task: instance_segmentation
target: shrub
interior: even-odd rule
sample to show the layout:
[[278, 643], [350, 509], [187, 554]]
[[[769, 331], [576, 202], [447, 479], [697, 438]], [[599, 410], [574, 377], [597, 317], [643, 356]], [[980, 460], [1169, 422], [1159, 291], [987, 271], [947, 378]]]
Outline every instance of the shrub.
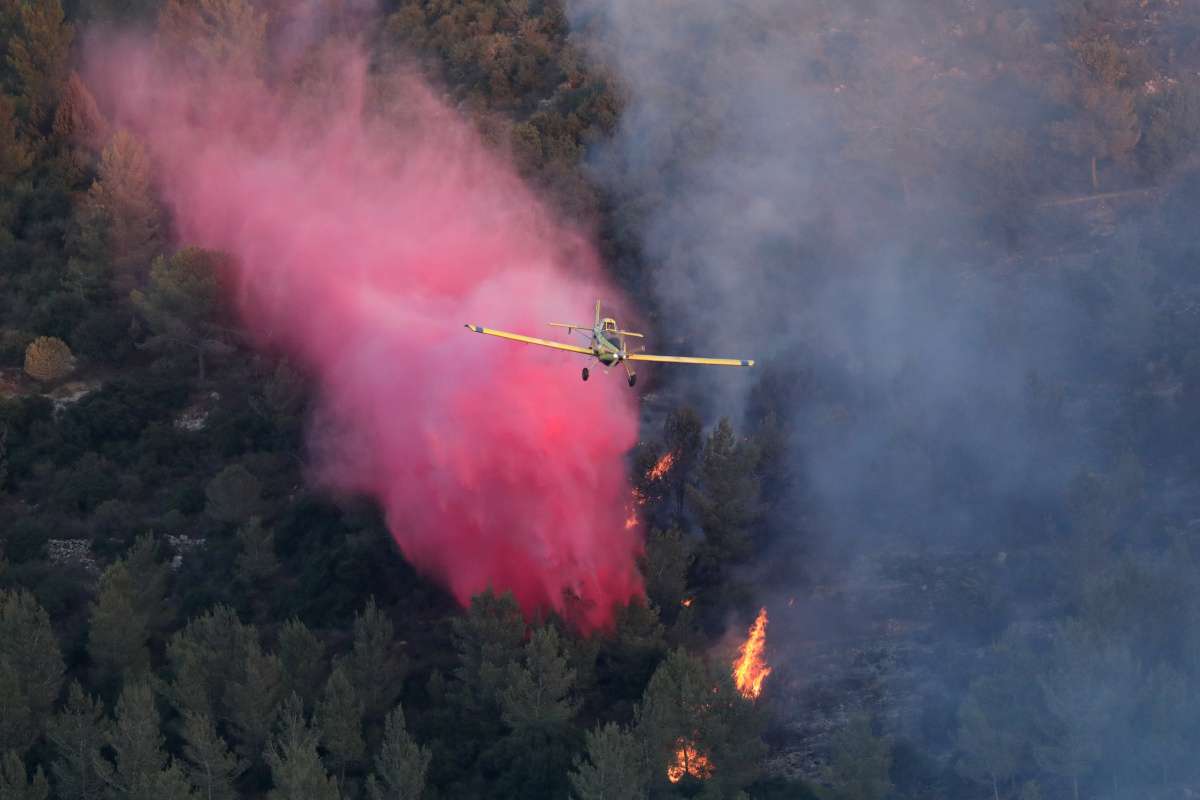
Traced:
[[42, 336], [35, 339], [29, 344], [25, 351], [24, 371], [31, 377], [46, 382], [61, 379], [71, 372], [74, 366], [74, 359], [68, 345], [59, 338]]

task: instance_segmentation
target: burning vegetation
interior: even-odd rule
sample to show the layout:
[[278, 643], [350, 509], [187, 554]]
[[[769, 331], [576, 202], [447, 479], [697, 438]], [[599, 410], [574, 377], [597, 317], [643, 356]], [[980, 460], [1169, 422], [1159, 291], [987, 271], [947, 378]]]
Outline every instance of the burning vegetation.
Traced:
[[766, 630], [768, 615], [764, 606], [761, 610], [749, 630], [747, 639], [739, 648], [739, 655], [732, 666], [732, 673], [736, 688], [745, 697], [752, 700], [757, 699], [761, 694], [763, 683], [772, 670], [767, 664], [763, 656], [766, 640]]
[[647, 481], [657, 481], [663, 479], [670, 470], [674, 464], [676, 457], [674, 451], [669, 451], [661, 457], [655, 464], [646, 474]]
[[675, 759], [667, 768], [667, 777], [670, 782], [677, 783], [687, 774], [699, 780], [706, 780], [712, 777], [713, 769], [710, 759], [704, 754], [698, 751], [693, 743], [680, 738], [677, 742], [677, 750], [675, 754]]

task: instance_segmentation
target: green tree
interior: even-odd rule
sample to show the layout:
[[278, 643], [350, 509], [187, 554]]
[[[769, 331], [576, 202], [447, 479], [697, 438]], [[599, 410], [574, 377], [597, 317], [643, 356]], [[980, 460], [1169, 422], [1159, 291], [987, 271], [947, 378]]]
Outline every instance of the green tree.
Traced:
[[672, 411], [665, 420], [663, 434], [665, 449], [674, 455], [674, 464], [662, 479], [673, 502], [675, 515], [680, 518], [684, 511], [688, 483], [700, 458], [703, 446], [703, 424], [698, 413], [688, 406]]
[[6, 662], [14, 672], [29, 709], [34, 729], [40, 731], [59, 694], [64, 672], [64, 665], [60, 649], [50, 624], [49, 616], [29, 592], [17, 591], [0, 591], [0, 663]]
[[192, 794], [182, 773], [169, 759], [164, 749], [164, 738], [161, 733], [159, 717], [150, 685], [144, 684], [127, 684], [117, 703], [114, 723], [107, 737], [107, 743], [114, 756], [113, 761], [98, 759], [97, 767], [102, 779], [110, 788], [110, 796], [117, 800], [188, 800]]
[[88, 636], [88, 653], [97, 671], [100, 684], [112, 686], [127, 679], [141, 681], [149, 675], [150, 663], [148, 620], [135, 606], [136, 602], [132, 576], [125, 562], [118, 559], [101, 574], [96, 602], [92, 603]]
[[1071, 781], [1074, 800], [1079, 799], [1079, 782], [1091, 772], [1103, 754], [1106, 738], [1112, 731], [1125, 729], [1129, 722], [1139, 680], [1136, 663], [1128, 650], [1088, 631], [1083, 624], [1071, 619], [1059, 627], [1048, 663], [1038, 681], [1043, 693], [1047, 714], [1039, 721], [1044, 742], [1033, 752], [1042, 769]]
[[293, 618], [284, 624], [279, 634], [278, 651], [283, 671], [284, 683], [287, 692], [298, 694], [307, 709], [314, 706], [325, 673], [324, 644], [300, 620]]
[[836, 734], [831, 745], [832, 757], [828, 773], [828, 779], [834, 788], [832, 796], [838, 800], [883, 800], [892, 790], [889, 774], [892, 761], [892, 744], [889, 738], [876, 735], [873, 731], [870, 719], [864, 715], [858, 715]]
[[265, 759], [271, 770], [274, 787], [268, 795], [269, 800], [337, 800], [340, 796], [337, 781], [326, 773], [317, 751], [317, 733], [310, 729], [304, 717], [302, 705], [298, 697], [292, 695], [283, 705], [280, 715], [280, 729], [273, 738], [265, 755]]
[[35, 738], [33, 716], [20, 676], [17, 671], [7, 660], [0, 658], [0, 746], [4, 751], [19, 749], [22, 754]]
[[569, 776], [573, 791], [573, 800], [644, 800], [647, 796], [647, 772], [643, 748], [633, 732], [625, 730], [612, 721], [589, 732], [586, 737], [586, 758], [582, 756], [576, 758], [574, 771]]
[[253, 519], [261, 506], [261, 482], [241, 464], [234, 464], [225, 467], [206, 486], [206, 514], [219, 521], [236, 524]]
[[681, 747], [689, 747], [709, 760], [712, 771], [705, 790], [723, 796], [732, 796], [749, 785], [757, 777], [765, 749], [761, 739], [762, 719], [753, 703], [736, 692], [726, 668], [710, 669], [698, 658], [679, 648], [666, 658], [653, 675], [635, 712], [635, 736], [644, 743], [648, 775], [660, 785], [665, 784], [667, 767], [674, 764]]
[[756, 473], [757, 454], [750, 442], [738, 441], [728, 420], [723, 418], [706, 442], [700, 468], [700, 485], [688, 489], [689, 498], [704, 533], [704, 542], [697, 555], [695, 569], [699, 583], [711, 586], [722, 584], [729, 566], [743, 562], [752, 554], [750, 527], [760, 516], [760, 484]]
[[400, 694], [405, 670], [404, 660], [396, 645], [393, 623], [371, 598], [362, 612], [355, 617], [353, 648], [347, 660], [346, 667], [356, 695], [363, 705], [363, 713], [368, 719], [379, 720], [393, 706]]
[[108, 722], [101, 703], [86, 694], [77, 682], [71, 682], [65, 706], [47, 725], [47, 737], [59, 755], [51, 764], [51, 772], [54, 778], [58, 797], [62, 800], [98, 800], [104, 785], [97, 768], [101, 748], [108, 737]]
[[238, 674], [230, 680], [226, 692], [225, 705], [227, 717], [238, 740], [238, 753], [248, 760], [259, 760], [267, 744], [283, 695], [282, 667], [277, 656], [264, 652], [256, 640], [252, 640], [248, 645], [242, 667]]
[[226, 697], [229, 686], [236, 680], [242, 679], [251, 648], [258, 648], [257, 633], [253, 627], [241, 623], [233, 609], [221, 604], [192, 620], [168, 641], [167, 654], [173, 678], [167, 693], [179, 711], [189, 710], [203, 714], [216, 721], [228, 718]]
[[334, 668], [329, 678], [314, 718], [314, 727], [319, 732], [321, 744], [328, 755], [330, 764], [339, 777], [339, 783], [344, 784], [347, 766], [360, 763], [364, 760], [366, 748], [362, 733], [363, 705], [359, 699], [343, 665], [338, 664]]
[[398, 704], [388, 715], [385, 722], [384, 738], [374, 762], [376, 771], [368, 778], [367, 791], [370, 800], [419, 800], [424, 792], [431, 753], [427, 748], [418, 745], [407, 730], [402, 707]]
[[680, 529], [674, 527], [665, 531], [654, 528], [647, 536], [644, 555], [639, 563], [645, 582], [647, 595], [670, 620], [685, 597], [687, 586], [687, 573], [692, 560], [692, 555]]
[[270, 617], [271, 602], [276, 576], [281, 566], [275, 554], [273, 533], [263, 525], [260, 517], [254, 516], [238, 529], [238, 538], [241, 548], [235, 563], [235, 578], [249, 599], [256, 620], [263, 621]]
[[220, 267], [219, 255], [196, 248], [185, 248], [168, 259], [160, 256], [152, 263], [149, 283], [144, 291], [133, 290], [131, 300], [149, 327], [150, 334], [140, 346], [167, 354], [188, 354], [196, 359], [198, 381], [206, 381], [206, 358], [228, 354], [232, 349], [226, 342], [227, 328], [220, 323], [217, 278]]
[[49, 785], [41, 767], [37, 767], [32, 779], [28, 776], [24, 762], [18, 753], [10, 750], [0, 761], [0, 798], [7, 800], [46, 800], [49, 795]]
[[1025, 740], [1018, 727], [1004, 717], [1012, 708], [997, 681], [981, 677], [973, 682], [958, 711], [958, 731], [956, 743], [963, 756], [958, 765], [960, 772], [971, 778], [990, 782], [994, 800], [999, 800], [999, 784], [1010, 779], [1016, 773]]
[[574, 696], [575, 672], [570, 667], [556, 629], [548, 625], [535, 630], [524, 648], [521, 661], [508, 663], [506, 684], [500, 694], [502, 719], [509, 732], [489, 751], [488, 761], [500, 770], [494, 786], [501, 797], [563, 797], [568, 789], [566, 779], [577, 734], [571, 722], [579, 708]]
[[212, 720], [204, 714], [185, 709], [183, 713], [183, 745], [184, 771], [201, 800], [235, 800], [237, 795], [234, 789], [234, 783], [249, 765], [231, 753], [226, 742], [218, 733]]

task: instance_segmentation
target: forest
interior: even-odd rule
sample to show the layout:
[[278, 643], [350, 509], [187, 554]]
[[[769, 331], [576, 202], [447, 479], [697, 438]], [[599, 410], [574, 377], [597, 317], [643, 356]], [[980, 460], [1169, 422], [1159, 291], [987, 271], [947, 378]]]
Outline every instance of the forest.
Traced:
[[[1200, 792], [1200, 473], [1192, 425], [1200, 425], [1200, 3], [1178, 0], [319, 0], [0, 0], [0, 800], [383, 800], [725, 798], [729, 800], [1166, 800]], [[757, 358], [751, 376], [657, 370], [619, 396], [594, 376], [592, 402], [637, 427], [620, 463], [640, 589], [584, 626], [575, 596], [535, 609], [503, 585], [464, 596], [413, 542], [459, 541], [425, 525], [485, 495], [394, 497], [368, 481], [334, 487], [320, 469], [332, 429], [330, 375], [264, 340], [237, 305], [228, 278], [239, 255], [206, 245], [178, 190], [192, 153], [167, 169], [158, 130], [177, 134], [196, 109], [156, 99], [148, 128], [114, 125], [115, 106], [140, 96], [131, 84], [105, 89], [96, 42], [132, 36], [194, 76], [245, 74], [261, 96], [338, 96], [329, 53], [362, 50], [365, 101], [400, 165], [430, 137], [404, 135], [425, 101], [388, 93], [392, 76], [416, 75], [561, 226], [594, 248], [607, 280], [662, 349]], [[334, 362], [384, 372], [389, 354], [347, 330]], [[400, 413], [440, 421], [451, 414], [399, 378]], [[494, 366], [485, 377], [508, 386], [477, 415], [504, 417], [524, 388]], [[414, 451], [449, 446], [431, 434]], [[560, 379], [581, 383], [573, 361]]]

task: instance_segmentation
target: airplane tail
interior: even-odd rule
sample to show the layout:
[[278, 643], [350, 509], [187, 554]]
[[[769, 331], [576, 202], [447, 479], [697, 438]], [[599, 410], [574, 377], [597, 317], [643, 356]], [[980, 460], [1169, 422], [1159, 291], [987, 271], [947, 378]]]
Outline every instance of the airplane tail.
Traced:
[[601, 299], [596, 300], [595, 312], [594, 325], [599, 326], [601, 319]]

